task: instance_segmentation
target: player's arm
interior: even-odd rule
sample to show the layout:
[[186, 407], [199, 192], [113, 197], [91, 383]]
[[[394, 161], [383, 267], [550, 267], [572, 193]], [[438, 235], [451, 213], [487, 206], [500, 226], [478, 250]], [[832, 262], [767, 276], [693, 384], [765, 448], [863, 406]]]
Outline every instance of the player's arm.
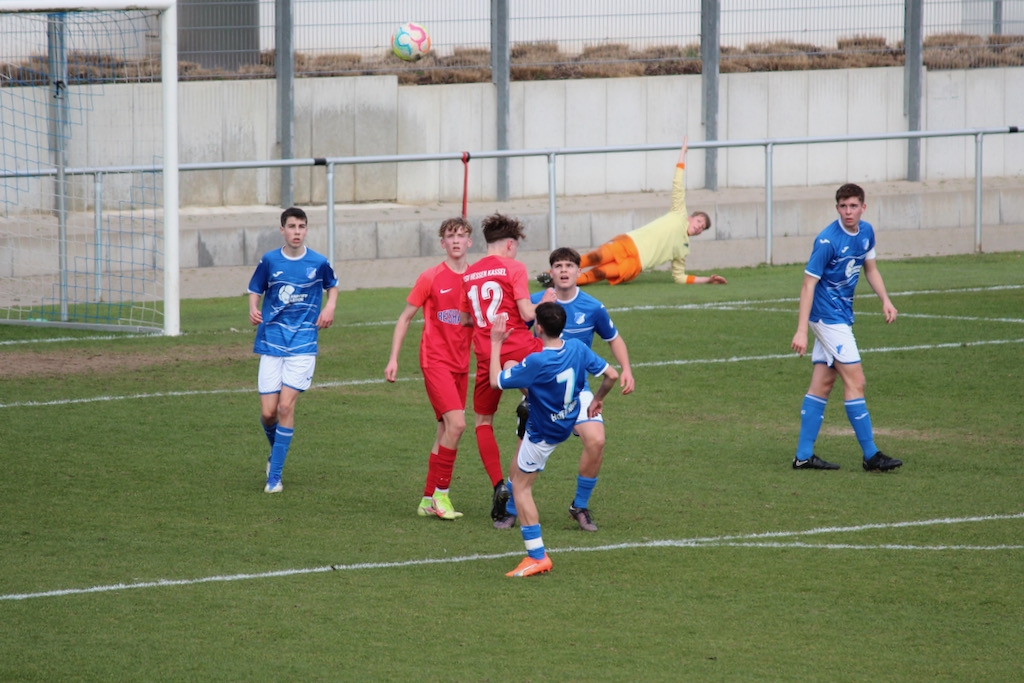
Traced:
[[602, 383], [595, 394], [588, 410], [588, 417], [593, 418], [600, 414], [603, 408], [603, 400], [614, 386], [619, 377], [619, 374], [609, 363], [602, 374]]
[[260, 303], [261, 295], [253, 292], [249, 292], [249, 318], [252, 325], [259, 325], [262, 321], [262, 314], [260, 308]]
[[621, 369], [619, 376], [619, 382], [622, 390], [622, 394], [625, 395], [633, 392], [635, 388], [635, 382], [631, 370], [627, 348], [621, 336], [617, 336], [608, 343], [613, 356]]
[[390, 353], [388, 362], [385, 368], [385, 379], [389, 382], [395, 382], [397, 378], [398, 364], [398, 356], [406, 334], [412, 319], [419, 309], [419, 307], [407, 303], [403, 311], [400, 315], [396, 323], [393, 333]]
[[884, 315], [887, 323], [893, 322], [897, 316], [897, 310], [893, 305], [887, 294], [883, 279], [880, 272], [877, 267], [875, 259], [868, 259], [864, 261], [863, 271], [870, 286], [882, 302]]
[[672, 261], [671, 271], [674, 282], [678, 284], [727, 284], [727, 280], [722, 276], [715, 274], [708, 276], [702, 276], [688, 275], [685, 270], [685, 258], [677, 258]]
[[810, 312], [812, 306], [815, 288], [819, 280], [818, 277], [805, 273], [799, 300], [798, 326], [790, 347], [801, 356], [806, 352], [808, 343], [808, 328]]
[[524, 322], [531, 323], [536, 319], [536, 307], [541, 303], [557, 301], [554, 288], [547, 288], [544, 292], [541, 298], [537, 303], [533, 303], [530, 298], [517, 299], [516, 302], [519, 313]]
[[324, 329], [329, 327], [333, 324], [338, 293], [338, 289], [335, 285], [327, 290], [327, 300], [320, 312], [316, 324], [318, 329]]
[[510, 332], [507, 328], [507, 314], [502, 313], [498, 315], [492, 324], [490, 333], [491, 343], [491, 352], [489, 362], [489, 370], [490, 384], [493, 389], [501, 389], [499, 378], [502, 371], [501, 358], [501, 349], [502, 343], [509, 337]]

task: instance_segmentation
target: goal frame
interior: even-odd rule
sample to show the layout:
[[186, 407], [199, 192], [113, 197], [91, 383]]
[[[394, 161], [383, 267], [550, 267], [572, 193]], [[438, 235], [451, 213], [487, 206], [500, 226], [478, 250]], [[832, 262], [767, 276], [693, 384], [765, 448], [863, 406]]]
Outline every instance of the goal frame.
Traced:
[[164, 231], [163, 303], [164, 309], [163, 334], [169, 336], [181, 335], [180, 316], [179, 171], [178, 140], [177, 11], [176, 0], [4, 0], [0, 5], [0, 13], [29, 13], [146, 10], [159, 11], [160, 30], [162, 113], [163, 134], [162, 147], [162, 192]]

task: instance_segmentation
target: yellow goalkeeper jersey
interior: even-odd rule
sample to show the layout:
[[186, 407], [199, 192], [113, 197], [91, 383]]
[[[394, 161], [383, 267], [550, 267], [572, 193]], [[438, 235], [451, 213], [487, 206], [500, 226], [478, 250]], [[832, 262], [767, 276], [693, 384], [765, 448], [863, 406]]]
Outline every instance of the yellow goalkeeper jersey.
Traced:
[[637, 246], [643, 271], [653, 268], [672, 260], [672, 277], [676, 283], [685, 283], [685, 260], [689, 253], [688, 217], [685, 201], [684, 169], [677, 165], [673, 180], [671, 210], [666, 214], [643, 226], [627, 233]]

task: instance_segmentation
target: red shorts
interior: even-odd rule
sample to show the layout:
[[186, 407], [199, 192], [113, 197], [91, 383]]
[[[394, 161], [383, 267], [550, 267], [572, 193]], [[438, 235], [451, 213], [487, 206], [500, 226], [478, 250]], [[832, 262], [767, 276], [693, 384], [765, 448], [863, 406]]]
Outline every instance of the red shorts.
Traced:
[[442, 419], [442, 414], [455, 410], [465, 411], [468, 385], [468, 372], [455, 373], [448, 369], [441, 367], [430, 367], [423, 370], [425, 389], [438, 421]]
[[[482, 415], [495, 415], [503, 392], [499, 390], [491, 388], [490, 383], [489, 367], [490, 357], [482, 357], [477, 353], [477, 368], [473, 407], [474, 413]], [[512, 348], [504, 345], [501, 359], [502, 367], [509, 360], [520, 362], [531, 353], [539, 351], [543, 348], [543, 342], [538, 338], [530, 337], [527, 344]]]

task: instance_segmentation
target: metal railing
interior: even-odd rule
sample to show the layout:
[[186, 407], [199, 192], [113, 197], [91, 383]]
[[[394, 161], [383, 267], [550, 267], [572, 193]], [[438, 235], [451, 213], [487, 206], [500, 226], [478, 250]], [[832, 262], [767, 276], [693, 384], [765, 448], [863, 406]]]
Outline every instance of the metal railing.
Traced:
[[[324, 166], [326, 174], [326, 205], [332, 209], [327, 212], [328, 253], [333, 260], [336, 233], [334, 185], [335, 167], [345, 165], [437, 161], [466, 161], [473, 159], [494, 159], [524, 157], [546, 157], [548, 172], [548, 211], [549, 245], [551, 249], [557, 248], [557, 201], [556, 164], [558, 157], [574, 155], [678, 150], [679, 143], [593, 147], [554, 148], [390, 155], [331, 157], [228, 162], [184, 163], [179, 165], [180, 172]], [[689, 149], [760, 147], [765, 149], [765, 263], [773, 264], [773, 175], [774, 151], [777, 146], [952, 137], [974, 137], [975, 229], [974, 251], [980, 253], [982, 244], [983, 144], [985, 136], [1019, 133], [1021, 129], [1017, 125], [991, 128], [903, 132], [821, 137], [773, 138], [727, 141], [697, 141], [689, 144]], [[103, 201], [103, 178], [105, 174], [122, 173], [156, 172], [159, 166], [128, 166], [64, 168], [65, 175], [93, 175], [95, 179], [96, 226], [99, 231]], [[33, 171], [0, 172], [0, 178], [19, 178], [55, 176], [57, 169], [41, 169]]]

